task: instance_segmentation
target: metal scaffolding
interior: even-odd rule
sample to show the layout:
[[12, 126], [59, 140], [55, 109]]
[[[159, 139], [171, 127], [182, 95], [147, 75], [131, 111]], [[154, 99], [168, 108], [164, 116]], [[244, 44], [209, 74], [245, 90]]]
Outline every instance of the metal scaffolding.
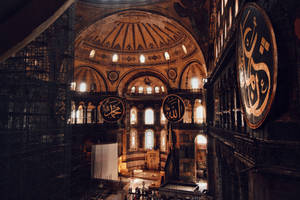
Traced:
[[0, 63], [0, 144], [1, 149], [0, 153], [0, 199], [32, 200], [37, 199], [69, 199], [70, 187], [71, 140], [70, 131], [67, 125], [68, 116], [70, 115], [70, 100], [69, 89], [73, 74], [74, 44], [74, 33], [73, 29], [74, 17], [74, 6], [72, 6], [61, 16], [45, 31], [33, 41], [17, 53], [2, 63]]

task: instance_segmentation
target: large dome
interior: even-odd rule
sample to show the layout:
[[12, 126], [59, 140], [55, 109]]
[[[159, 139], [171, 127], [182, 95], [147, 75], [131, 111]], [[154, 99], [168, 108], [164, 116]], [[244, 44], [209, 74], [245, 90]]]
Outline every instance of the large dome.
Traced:
[[[174, 62], [179, 59], [189, 56], [197, 51], [197, 44], [189, 33], [179, 24], [175, 21], [160, 15], [143, 11], [129, 10], [127, 11], [111, 15], [100, 20], [95, 23], [82, 32], [76, 40], [76, 57], [80, 59], [88, 59], [103, 65], [111, 65], [113, 55], [117, 53], [117, 59], [113, 60], [115, 64], [134, 65], [141, 65], [140, 59], [141, 53], [145, 58], [147, 65], [152, 65], [163, 64], [169, 62]], [[95, 53], [90, 56], [92, 49]]]

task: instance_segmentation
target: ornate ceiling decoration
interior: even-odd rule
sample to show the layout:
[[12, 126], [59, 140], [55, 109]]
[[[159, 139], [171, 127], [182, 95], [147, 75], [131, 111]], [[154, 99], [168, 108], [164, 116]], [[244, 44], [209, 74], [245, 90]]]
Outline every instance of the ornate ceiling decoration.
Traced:
[[[135, 66], [148, 65], [158, 65], [172, 63], [176, 62], [176, 60], [186, 58], [192, 55], [198, 51], [197, 44], [189, 33], [179, 24], [175, 21], [160, 15], [143, 11], [130, 10], [111, 15], [100, 20], [95, 23], [82, 32], [76, 39], [76, 55], [77, 59], [88, 60], [96, 64], [107, 65], [114, 65], [114, 64]], [[141, 54], [145, 57], [145, 62], [141, 64], [140, 59]], [[91, 50], [95, 50], [95, 55], [91, 56], [90, 55]], [[117, 59], [113, 60], [114, 54], [118, 54]], [[168, 55], [166, 57], [166, 51]]]

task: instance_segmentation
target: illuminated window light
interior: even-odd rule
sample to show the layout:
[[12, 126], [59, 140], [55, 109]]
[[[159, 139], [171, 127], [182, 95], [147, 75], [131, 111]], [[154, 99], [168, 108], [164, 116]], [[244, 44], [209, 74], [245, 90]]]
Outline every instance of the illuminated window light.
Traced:
[[164, 86], [161, 86], [162, 93], [163, 92], [165, 92], [165, 90]]
[[205, 190], [207, 190], [207, 182], [203, 181], [198, 182], [197, 184], [199, 187], [199, 191], [202, 192]]
[[203, 123], [204, 119], [204, 110], [202, 105], [200, 105], [196, 108], [196, 111], [195, 115], [196, 113], [195, 120], [198, 125], [199, 124]]
[[198, 89], [199, 87], [199, 82], [198, 78], [195, 77], [191, 79], [191, 85], [192, 89]]
[[70, 90], [71, 88], [71, 90], [75, 90], [76, 88], [76, 82], [71, 82]]
[[138, 88], [138, 91], [140, 94], [143, 93], [144, 88], [141, 86]]
[[164, 55], [166, 60], [170, 60], [170, 56], [168, 52], [165, 52]]
[[76, 112], [76, 118], [79, 119], [80, 115], [80, 111], [78, 109]]
[[89, 57], [92, 58], [94, 58], [95, 54], [95, 50], [91, 50], [90, 53]]
[[131, 89], [131, 93], [135, 93], [136, 87], [134, 85]]
[[163, 109], [161, 109], [161, 116], [160, 123], [162, 124], [166, 124], [167, 121], [165, 116], [163, 112]]
[[136, 108], [132, 108], [130, 112], [130, 124], [133, 124], [131, 125], [136, 124], [137, 124], [137, 112]]
[[118, 54], [113, 54], [112, 58], [112, 62], [118, 62]]
[[[75, 122], [76, 115], [76, 111], [72, 109], [71, 114], [71, 123], [74, 124]], [[79, 116], [79, 113], [78, 114]]]
[[206, 145], [207, 143], [207, 138], [205, 136], [201, 135], [197, 135], [196, 140], [197, 144], [200, 145]]
[[140, 55], [140, 63], [145, 63], [145, 57], [142, 53], [142, 55]]
[[155, 93], [159, 93], [160, 91], [160, 89], [157, 85], [155, 88]]
[[147, 94], [152, 94], [152, 87], [147, 87], [146, 92], [147, 90]]
[[150, 150], [154, 148], [154, 134], [153, 130], [149, 129], [145, 131], [145, 149]]
[[135, 146], [135, 138], [136, 137], [132, 136], [131, 148], [133, 149]]
[[183, 52], [186, 54], [187, 54], [187, 50], [185, 46], [186, 45], [182, 45]]
[[86, 92], [87, 88], [86, 83], [82, 82], [80, 85], [79, 90], [81, 92]]
[[145, 110], [145, 124], [149, 125], [154, 124], [154, 113], [153, 109], [149, 108]]
[[133, 128], [130, 132], [131, 138], [130, 136], [131, 140], [130, 147], [132, 150], [136, 149], [137, 143], [137, 131], [134, 129]]

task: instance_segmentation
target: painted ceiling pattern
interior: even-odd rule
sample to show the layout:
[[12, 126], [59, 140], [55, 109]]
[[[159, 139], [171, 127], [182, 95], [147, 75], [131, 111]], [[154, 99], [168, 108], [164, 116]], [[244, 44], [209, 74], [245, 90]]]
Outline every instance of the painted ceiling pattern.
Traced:
[[[197, 51], [196, 46], [190, 36], [178, 23], [163, 16], [147, 12], [131, 10], [115, 14], [102, 19], [92, 25], [82, 32], [77, 39], [75, 45], [77, 49], [76, 58], [86, 59], [99, 64], [112, 64], [112, 57], [114, 54], [118, 54], [118, 59], [114, 62], [118, 64], [141, 65], [139, 57], [142, 53], [145, 57], [145, 64], [150, 65], [165, 64], [169, 62], [175, 62], [177, 59], [189, 56]], [[91, 58], [89, 55], [92, 50], [95, 50], [95, 55]], [[170, 55], [168, 60], [166, 57], [165, 53], [166, 51]]]

